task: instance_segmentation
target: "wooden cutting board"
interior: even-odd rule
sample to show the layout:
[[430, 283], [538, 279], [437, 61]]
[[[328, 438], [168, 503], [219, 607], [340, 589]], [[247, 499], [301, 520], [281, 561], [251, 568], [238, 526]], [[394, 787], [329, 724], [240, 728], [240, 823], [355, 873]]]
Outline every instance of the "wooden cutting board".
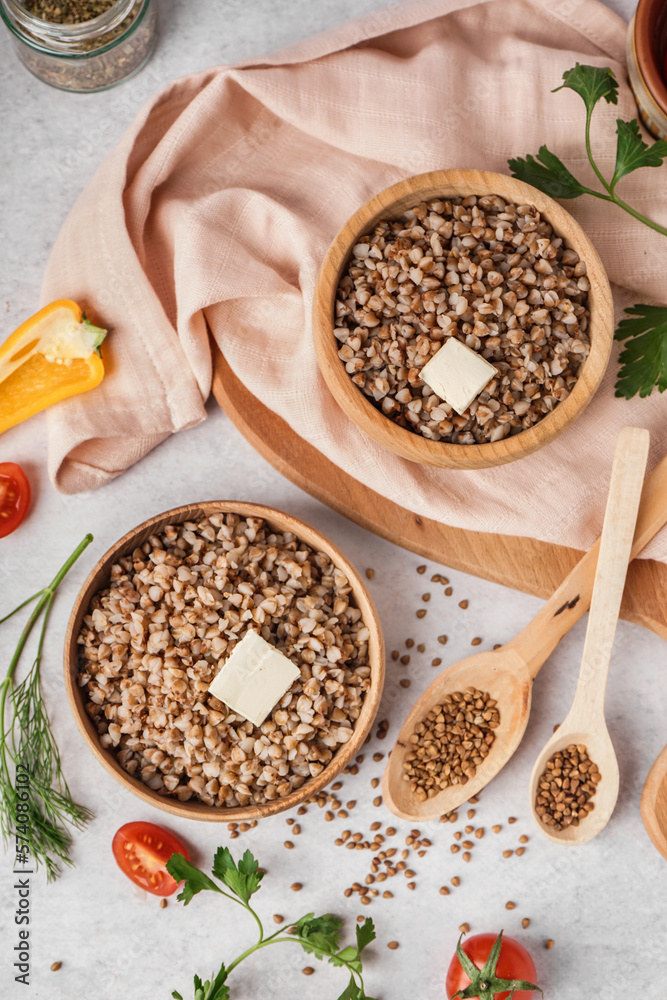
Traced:
[[[383, 497], [341, 470], [301, 437], [282, 419], [260, 403], [237, 378], [216, 346], [212, 343], [214, 358], [213, 393], [219, 404], [242, 434], [267, 461], [298, 487], [368, 530], [425, 558], [542, 598], [548, 598], [582, 555], [580, 551], [527, 538], [469, 531], [449, 526], [418, 515]], [[637, 559], [630, 564], [621, 613], [622, 617], [652, 630], [667, 640], [667, 566], [654, 561]]]

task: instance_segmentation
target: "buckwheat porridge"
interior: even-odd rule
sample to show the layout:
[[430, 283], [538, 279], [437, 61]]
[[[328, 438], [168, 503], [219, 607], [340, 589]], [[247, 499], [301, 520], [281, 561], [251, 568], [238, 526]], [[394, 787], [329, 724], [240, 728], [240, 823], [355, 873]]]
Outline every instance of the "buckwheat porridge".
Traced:
[[[334, 322], [339, 356], [354, 383], [382, 413], [396, 423], [431, 440], [465, 444], [495, 442], [537, 424], [570, 394], [590, 349], [588, 295], [590, 285], [583, 262], [532, 205], [513, 205], [496, 195], [431, 200], [407, 211], [400, 219], [382, 221], [356, 244], [337, 291]], [[454, 337], [494, 365], [499, 372], [460, 417], [419, 377], [422, 368], [450, 337]]]
[[[161, 794], [184, 801], [194, 797], [212, 806], [242, 806], [282, 798], [319, 773], [351, 736], [371, 680], [368, 652], [369, 630], [354, 602], [346, 575], [324, 553], [318, 552], [292, 534], [273, 530], [263, 519], [227, 513], [168, 527], [112, 567], [110, 585], [94, 597], [78, 638], [81, 649], [79, 682], [103, 747], [113, 750], [124, 769]], [[248, 629], [253, 629], [298, 665], [301, 674], [259, 728], [235, 714], [208, 692], [210, 681]]]

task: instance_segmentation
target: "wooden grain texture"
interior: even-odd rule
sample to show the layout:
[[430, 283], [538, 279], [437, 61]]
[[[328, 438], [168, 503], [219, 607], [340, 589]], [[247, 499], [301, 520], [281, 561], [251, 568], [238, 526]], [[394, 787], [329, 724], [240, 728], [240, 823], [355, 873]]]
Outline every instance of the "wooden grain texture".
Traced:
[[667, 859], [667, 746], [665, 746], [652, 766], [643, 788], [640, 806], [643, 823], [652, 841], [659, 852]]
[[[600, 383], [608, 362], [613, 338], [613, 304], [609, 282], [597, 252], [580, 226], [562, 206], [532, 186], [503, 174], [464, 169], [431, 172], [407, 178], [377, 194], [362, 206], [344, 225], [333, 241], [321, 266], [313, 307], [313, 336], [320, 369], [334, 398], [349, 417], [378, 443], [409, 460], [442, 467], [472, 469], [500, 465], [532, 453], [558, 436], [587, 406]], [[334, 303], [339, 280], [355, 243], [381, 219], [399, 217], [404, 211], [420, 202], [435, 198], [497, 194], [516, 204], [532, 204], [585, 262], [591, 287], [589, 294], [591, 351], [581, 370], [573, 391], [553, 412], [531, 428], [495, 443], [462, 445], [431, 441], [400, 426], [381, 413], [351, 380], [338, 356], [339, 345], [334, 336]]]
[[[516, 751], [523, 737], [530, 712], [533, 680], [562, 637], [589, 608], [594, 590], [600, 545], [599, 539], [569, 573], [532, 620], [516, 637], [497, 649], [468, 657], [444, 670], [418, 699], [400, 730], [383, 778], [383, 793], [387, 804], [396, 815], [414, 822], [427, 821], [454, 810], [493, 779]], [[488, 755], [465, 784], [452, 785], [430, 797], [422, 796], [403, 779], [403, 771], [415, 726], [448, 694], [465, 690], [472, 686], [488, 692], [497, 704], [501, 720], [494, 732], [493, 752]], [[667, 458], [660, 464], [645, 484], [634, 536], [630, 533], [624, 558], [624, 570], [630, 554], [638, 552], [667, 520], [667, 509], [663, 499], [667, 490]], [[552, 739], [565, 746], [579, 736], [578, 742], [585, 742], [582, 733], [572, 734], [567, 740], [562, 735], [564, 728]], [[606, 557], [602, 572], [607, 573], [610, 560]], [[593, 746], [602, 755], [601, 740]], [[637, 476], [637, 488], [641, 483], [641, 476]], [[615, 489], [615, 505], [619, 498]]]
[[649, 431], [639, 428], [626, 426], [619, 434], [613, 461], [609, 493], [605, 513], [581, 664], [581, 669], [575, 699], [579, 714], [575, 722], [585, 722], [594, 712], [604, 717], [604, 697], [609, 667], [642, 493], [649, 448]]
[[[584, 554], [580, 551], [527, 538], [469, 531], [452, 527], [418, 515], [383, 497], [336, 466], [294, 431], [287, 423], [257, 400], [236, 376], [217, 347], [213, 343], [214, 361], [213, 392], [218, 402], [240, 431], [262, 456], [287, 478], [308, 493], [368, 530], [425, 558], [542, 598], [551, 596]], [[621, 611], [622, 617], [652, 630], [667, 640], [667, 566], [652, 560], [636, 560], [630, 565]], [[644, 545], [667, 508], [667, 465], [664, 460], [646, 481], [653, 487], [651, 514], [645, 525], [643, 540]]]
[[[532, 814], [540, 832], [553, 842], [574, 846], [586, 843], [602, 831], [611, 817], [618, 797], [619, 785], [618, 762], [605, 720], [604, 706], [609, 667], [626, 575], [630, 557], [649, 448], [649, 433], [644, 429], [626, 426], [620, 433], [617, 441], [593, 587], [579, 677], [572, 705], [566, 717], [538, 755], [530, 778], [530, 795]], [[582, 821], [559, 830], [542, 823], [536, 808], [539, 782], [552, 755], [572, 744], [585, 746], [590, 758], [599, 768], [601, 779], [596, 789], [593, 812]]]
[[[384, 643], [378, 615], [365, 583], [343, 553], [315, 529], [291, 515], [263, 505], [233, 501], [213, 501], [180, 506], [153, 517], [125, 534], [98, 561], [82, 586], [70, 616], [65, 639], [64, 656], [65, 687], [72, 712], [86, 743], [99, 762], [123, 785], [146, 803], [169, 813], [190, 819], [214, 822], [247, 821], [271, 815], [296, 806], [329, 784], [360, 750], [376, 715], [382, 695], [385, 662]], [[159, 795], [142, 782], [125, 771], [113, 751], [102, 748], [96, 728], [85, 708], [85, 697], [78, 683], [79, 663], [78, 637], [93, 596], [109, 584], [111, 566], [122, 556], [130, 553], [167, 525], [200, 520], [211, 515], [226, 512], [237, 513], [244, 517], [260, 517], [277, 530], [292, 532], [312, 547], [327, 554], [349, 579], [354, 598], [370, 631], [368, 644], [371, 673], [371, 686], [365, 697], [360, 715], [355, 724], [352, 738], [339, 749], [321, 773], [287, 796], [265, 803], [240, 807], [213, 807], [198, 801], [181, 802], [174, 798]]]
[[[433, 820], [456, 809], [487, 785], [513, 756], [524, 735], [531, 707], [532, 678], [521, 656], [508, 645], [495, 650], [470, 656], [443, 671], [415, 702], [400, 729], [383, 776], [382, 788], [385, 804], [399, 818], [417, 823]], [[423, 721], [434, 707], [441, 705], [445, 696], [472, 688], [487, 692], [497, 704], [501, 722], [495, 732], [492, 750], [465, 783], [450, 785], [429, 798], [413, 790], [409, 782], [403, 779], [407, 754], [413, 749], [410, 739], [417, 725]]]

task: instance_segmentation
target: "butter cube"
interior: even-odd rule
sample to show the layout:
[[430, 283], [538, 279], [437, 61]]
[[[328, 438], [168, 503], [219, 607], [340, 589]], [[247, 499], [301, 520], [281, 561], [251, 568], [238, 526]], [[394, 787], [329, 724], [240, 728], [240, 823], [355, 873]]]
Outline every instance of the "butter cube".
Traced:
[[300, 674], [300, 670], [291, 660], [261, 637], [257, 632], [249, 630], [237, 645], [209, 686], [209, 692], [232, 710], [257, 726], [261, 724]]
[[420, 372], [421, 377], [439, 397], [449, 404], [461, 416], [497, 372], [497, 369], [481, 356], [453, 337], [450, 337]]

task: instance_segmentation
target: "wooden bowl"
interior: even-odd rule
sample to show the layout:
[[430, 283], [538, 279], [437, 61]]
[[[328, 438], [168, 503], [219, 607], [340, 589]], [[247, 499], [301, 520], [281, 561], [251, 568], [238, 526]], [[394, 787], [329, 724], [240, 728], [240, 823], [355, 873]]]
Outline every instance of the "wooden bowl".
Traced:
[[[419, 463], [448, 468], [468, 470], [500, 465], [532, 453], [558, 436], [587, 406], [599, 385], [608, 361], [613, 340], [613, 304], [609, 282], [597, 252], [579, 225], [561, 205], [531, 186], [509, 176], [474, 170], [443, 170], [410, 177], [384, 190], [364, 204], [341, 229], [328, 250], [319, 274], [313, 308], [313, 334], [319, 365], [328, 387], [347, 416], [377, 442], [402, 457]], [[336, 290], [355, 244], [382, 219], [399, 217], [403, 212], [424, 200], [486, 194], [496, 194], [515, 204], [532, 204], [586, 264], [591, 288], [589, 294], [591, 349], [570, 396], [533, 427], [494, 443], [463, 445], [429, 440], [397, 424], [380, 412], [352, 381], [339, 357], [333, 322]]]
[[[377, 612], [360, 575], [342, 552], [315, 529], [291, 515], [259, 504], [231, 501], [215, 501], [181, 506], [152, 517], [127, 533], [107, 551], [91, 571], [77, 598], [69, 619], [64, 648], [64, 671], [67, 696], [76, 721], [89, 748], [97, 759], [122, 785], [149, 805], [183, 818], [213, 822], [247, 821], [271, 815], [297, 806], [330, 783], [361, 749], [379, 707], [384, 681], [384, 642]], [[93, 597], [108, 585], [112, 565], [168, 525], [200, 520], [211, 515], [228, 512], [262, 518], [274, 529], [292, 532], [316, 550], [326, 553], [348, 578], [354, 598], [370, 631], [369, 652], [371, 683], [350, 740], [340, 748], [322, 772], [288, 795], [266, 803], [228, 808], [210, 806], [198, 801], [181, 802], [173, 797], [160, 795], [123, 769], [113, 751], [102, 748], [96, 727], [86, 711], [84, 694], [78, 683], [79, 649], [77, 638]]]
[[667, 139], [667, 83], [664, 77], [664, 64], [667, 53], [667, 7], [664, 0], [640, 0], [629, 28], [626, 52], [629, 78], [638, 106], [642, 120], [649, 131], [657, 138]]

